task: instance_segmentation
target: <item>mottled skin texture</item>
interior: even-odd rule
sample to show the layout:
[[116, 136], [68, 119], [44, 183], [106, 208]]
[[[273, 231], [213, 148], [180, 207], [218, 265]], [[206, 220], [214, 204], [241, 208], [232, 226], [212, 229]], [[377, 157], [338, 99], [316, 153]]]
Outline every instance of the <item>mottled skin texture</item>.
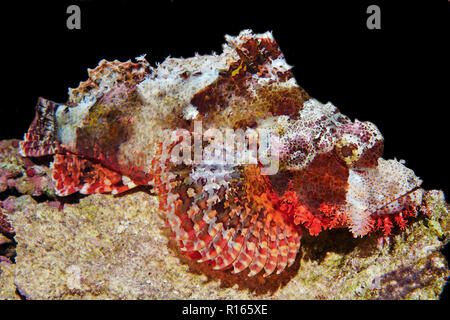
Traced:
[[[139, 185], [149, 186], [160, 196], [160, 205], [181, 251], [194, 260], [208, 263], [212, 269], [232, 269], [233, 274], [246, 270], [250, 276], [263, 272], [265, 276], [282, 271], [294, 263], [299, 248], [302, 228], [314, 235], [331, 228], [347, 228], [356, 236], [363, 236], [378, 228], [389, 234], [395, 222], [403, 230], [408, 216], [415, 216], [422, 201], [421, 181], [399, 161], [382, 159], [383, 136], [371, 122], [352, 121], [340, 113], [331, 103], [323, 104], [313, 99], [298, 85], [278, 46], [270, 33], [256, 35], [247, 30], [236, 37], [229, 37], [221, 55], [202, 56], [186, 59], [169, 58], [156, 68], [151, 68], [142, 56], [136, 63], [102, 62], [97, 68], [89, 71], [89, 79], [70, 93], [69, 101], [63, 106], [44, 99], [39, 100], [36, 118], [21, 144], [22, 153], [26, 156], [40, 156], [54, 154], [53, 173], [57, 195], [64, 196], [77, 192], [85, 193], [122, 192]], [[195, 132], [196, 121], [201, 121], [202, 130], [216, 129], [222, 132], [226, 129], [266, 129], [279, 138], [274, 146], [279, 152], [279, 167], [276, 174], [264, 175], [262, 163], [242, 164], [171, 162], [170, 154], [181, 141], [166, 139], [176, 130]], [[204, 139], [199, 145], [206, 147], [215, 139]]]

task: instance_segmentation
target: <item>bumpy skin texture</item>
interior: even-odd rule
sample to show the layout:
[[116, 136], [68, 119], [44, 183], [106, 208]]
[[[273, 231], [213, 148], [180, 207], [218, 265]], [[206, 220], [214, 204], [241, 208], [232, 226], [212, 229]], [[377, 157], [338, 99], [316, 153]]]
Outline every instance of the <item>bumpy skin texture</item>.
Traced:
[[[181, 59], [169, 58], [155, 68], [151, 68], [142, 56], [135, 62], [102, 61], [96, 69], [89, 71], [89, 79], [74, 90], [69, 90], [69, 102], [61, 105], [39, 98], [36, 117], [21, 145], [23, 155], [32, 157], [54, 154], [53, 177], [58, 195], [66, 196], [75, 192], [88, 193], [119, 193], [139, 185], [149, 185], [160, 197], [160, 208], [166, 215], [174, 237], [187, 256], [200, 262], [208, 262], [214, 270], [231, 268], [234, 274], [246, 270], [250, 277], [264, 271], [264, 276], [281, 272], [293, 263], [299, 248], [302, 228], [314, 235], [331, 228], [348, 228], [356, 238], [381, 228], [387, 236], [395, 224], [404, 229], [408, 216], [415, 216], [422, 201], [421, 180], [399, 161], [382, 159], [383, 137], [375, 125], [369, 122], [352, 121], [341, 113], [331, 103], [323, 104], [312, 98], [296, 83], [292, 73], [271, 33], [257, 34], [245, 29], [238, 37], [227, 36], [222, 54]], [[200, 130], [216, 129], [223, 133], [227, 129], [265, 129], [277, 138], [272, 146], [279, 155], [279, 167], [275, 174], [263, 174], [264, 165], [259, 161], [247, 165], [217, 162], [197, 163], [192, 161], [172, 162], [169, 154], [179, 146], [180, 140], [166, 140], [170, 132], [193, 132], [194, 145], [198, 128], [198, 121], [202, 121]], [[202, 139], [200, 146], [206, 146], [214, 140]], [[231, 148], [226, 146], [222, 150], [224, 155]]]

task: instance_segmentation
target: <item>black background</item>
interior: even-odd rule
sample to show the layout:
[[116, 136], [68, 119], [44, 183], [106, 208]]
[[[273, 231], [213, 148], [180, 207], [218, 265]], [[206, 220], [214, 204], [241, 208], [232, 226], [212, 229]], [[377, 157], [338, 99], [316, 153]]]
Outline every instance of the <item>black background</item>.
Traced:
[[[59, 102], [67, 101], [67, 87], [77, 88], [79, 82], [87, 79], [87, 68], [94, 68], [101, 59], [125, 61], [145, 53], [148, 60], [153, 66], [167, 57], [190, 57], [197, 52], [201, 54], [220, 53], [225, 34], [236, 35], [244, 28], [260, 33], [271, 30], [288, 63], [292, 65], [297, 82], [312, 96], [322, 102], [331, 101], [344, 114], [353, 119], [375, 122], [385, 138], [385, 158], [405, 159], [407, 165], [423, 180], [425, 189], [441, 189], [449, 196], [448, 117], [448, 51], [445, 47], [449, 39], [448, 27], [450, 3], [445, 1], [388, 1], [215, 1], [199, 2], [175, 0], [171, 1], [74, 1], [43, 1], [2, 3], [2, 95], [0, 139], [21, 138], [34, 117], [34, 107], [39, 96]], [[370, 30], [366, 28], [367, 8], [371, 3], [381, 7], [381, 30]], [[81, 9], [81, 30], [68, 30], [66, 26], [67, 8], [71, 4], [77, 4]], [[447, 290], [443, 297], [448, 298]]]

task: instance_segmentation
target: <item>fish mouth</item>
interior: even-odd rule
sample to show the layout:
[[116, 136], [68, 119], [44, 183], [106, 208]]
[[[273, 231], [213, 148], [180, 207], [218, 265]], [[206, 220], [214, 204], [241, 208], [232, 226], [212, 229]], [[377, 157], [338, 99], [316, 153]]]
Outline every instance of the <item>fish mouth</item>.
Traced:
[[402, 161], [392, 160], [386, 160], [379, 158], [377, 167], [372, 169], [363, 171], [350, 170], [348, 182], [348, 188], [346, 200], [347, 205], [345, 209], [349, 216], [349, 226], [352, 232], [356, 236], [362, 236], [368, 233], [372, 228], [372, 220], [384, 217], [395, 217], [401, 214], [404, 210], [408, 211], [418, 206], [422, 203], [423, 195], [423, 189], [420, 188], [422, 181], [416, 176], [412, 170], [406, 167]]
[[[402, 210], [400, 208], [398, 211], [390, 212], [382, 212], [385, 210], [389, 210], [389, 206], [392, 205], [419, 190], [422, 190], [422, 188], [418, 186], [414, 187], [414, 188], [400, 196], [389, 202], [379, 207], [374, 211], [370, 212], [370, 216], [374, 217], [378, 217], [383, 215], [396, 213], [397, 212]], [[416, 204], [411, 204], [411, 206], [416, 206], [421, 205], [418, 203]], [[368, 208], [365, 212], [369, 212]]]

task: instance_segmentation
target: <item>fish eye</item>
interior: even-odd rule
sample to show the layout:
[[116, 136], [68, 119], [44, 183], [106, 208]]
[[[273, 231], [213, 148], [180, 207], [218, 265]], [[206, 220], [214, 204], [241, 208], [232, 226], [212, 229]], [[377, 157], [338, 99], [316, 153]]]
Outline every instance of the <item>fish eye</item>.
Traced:
[[360, 122], [356, 120], [355, 122], [343, 127], [341, 132], [341, 136], [335, 144], [335, 151], [338, 157], [349, 167], [369, 168], [377, 166], [378, 160], [382, 155], [384, 147], [384, 141], [381, 134], [374, 124], [367, 122]]
[[344, 134], [341, 138], [335, 145], [335, 151], [338, 156], [347, 166], [351, 166], [358, 161], [363, 153], [364, 149], [364, 143], [360, 140], [358, 136], [350, 134]]

